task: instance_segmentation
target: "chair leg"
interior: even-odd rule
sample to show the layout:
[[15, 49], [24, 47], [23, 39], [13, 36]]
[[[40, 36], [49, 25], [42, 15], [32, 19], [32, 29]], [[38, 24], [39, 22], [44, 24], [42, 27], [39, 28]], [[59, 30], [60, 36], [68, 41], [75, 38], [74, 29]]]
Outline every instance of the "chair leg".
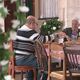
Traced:
[[50, 77], [48, 76], [47, 80], [50, 80]]
[[52, 77], [48, 76], [47, 80], [51, 80], [51, 78]]
[[23, 71], [21, 71], [21, 80], [23, 80]]
[[36, 73], [36, 69], [33, 69], [34, 77], [34, 79], [32, 80], [37, 80], [36, 77], [37, 79]]
[[8, 75], [11, 75], [12, 66], [11, 68], [11, 62], [9, 62], [8, 67]]
[[16, 70], [12, 69], [12, 74], [11, 75], [13, 76], [11, 77], [15, 79], [15, 71]]
[[70, 77], [69, 75], [70, 80], [72, 80], [72, 74], [69, 70], [70, 75]]
[[8, 75], [11, 75], [11, 70], [13, 69], [9, 68], [8, 69]]

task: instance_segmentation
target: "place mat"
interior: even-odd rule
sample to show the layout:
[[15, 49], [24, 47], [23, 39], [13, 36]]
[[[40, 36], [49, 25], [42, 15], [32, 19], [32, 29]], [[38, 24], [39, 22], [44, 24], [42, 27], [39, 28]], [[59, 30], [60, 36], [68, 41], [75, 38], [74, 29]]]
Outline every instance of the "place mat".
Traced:
[[75, 46], [80, 45], [80, 42], [76, 41], [68, 41], [64, 43], [64, 46]]

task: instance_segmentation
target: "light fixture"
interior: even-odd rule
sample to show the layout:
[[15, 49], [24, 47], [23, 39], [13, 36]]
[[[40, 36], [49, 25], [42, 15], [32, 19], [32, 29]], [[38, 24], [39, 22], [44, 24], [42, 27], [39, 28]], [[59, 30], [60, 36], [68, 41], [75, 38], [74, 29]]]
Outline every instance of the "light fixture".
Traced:
[[19, 6], [19, 11], [21, 12], [25, 12], [23, 13], [29, 12], [29, 7], [25, 6]]

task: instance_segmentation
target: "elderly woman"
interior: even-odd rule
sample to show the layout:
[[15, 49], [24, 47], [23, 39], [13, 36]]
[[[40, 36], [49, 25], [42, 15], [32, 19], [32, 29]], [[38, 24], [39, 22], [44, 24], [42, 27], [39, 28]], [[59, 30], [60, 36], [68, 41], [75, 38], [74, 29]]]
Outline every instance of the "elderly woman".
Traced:
[[78, 37], [80, 36], [80, 32], [79, 25], [80, 25], [78, 19], [73, 19], [72, 22], [72, 27], [64, 29], [62, 32], [64, 32], [68, 37], [72, 38], [72, 35], [74, 35]]
[[57, 34], [60, 36], [64, 36], [64, 41], [72, 40], [73, 39], [78, 39], [76, 38], [80, 37], [80, 33], [79, 24], [80, 26], [78, 19], [76, 18], [77, 19], [73, 19], [72, 22], [72, 27], [66, 28], [62, 31]]

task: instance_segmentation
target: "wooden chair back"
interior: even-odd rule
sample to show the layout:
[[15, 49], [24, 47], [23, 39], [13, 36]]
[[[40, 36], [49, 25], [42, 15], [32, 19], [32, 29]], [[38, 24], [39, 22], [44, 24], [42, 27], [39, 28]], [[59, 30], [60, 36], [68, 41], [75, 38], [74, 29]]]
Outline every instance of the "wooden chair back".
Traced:
[[[12, 78], [15, 78], [16, 71], [22, 72], [21, 73], [21, 80], [23, 80], [23, 72], [30, 71], [28, 70], [33, 70], [34, 76], [34, 80], [36, 80], [36, 69], [34, 67], [30, 66], [19, 66], [15, 65], [15, 58], [14, 51], [13, 47], [15, 47], [16, 49], [17, 45], [15, 46], [14, 42], [15, 43], [12, 39], [10, 42], [10, 48], [9, 49], [11, 53], [12, 53], [9, 61], [8, 70], [8, 74], [12, 76]], [[21, 45], [23, 46], [19, 47], [23, 49], [26, 48], [27, 45], [23, 44]], [[18, 44], [17, 41], [16, 44]]]
[[[74, 73], [80, 73], [80, 59], [79, 61], [80, 57], [80, 45], [72, 45], [74, 46], [64, 47], [64, 55], [67, 63], [67, 67], [69, 71], [71, 80], [72, 80], [72, 74]], [[80, 76], [79, 74], [78, 75]], [[76, 76], [77, 76], [77, 75], [76, 74]]]
[[37, 58], [38, 63], [40, 68], [44, 68], [42, 69], [47, 70], [48, 64], [47, 66], [48, 62], [47, 64], [48, 60], [48, 58], [47, 53], [44, 46], [42, 42], [38, 40], [36, 40], [35, 43], [35, 54]]

